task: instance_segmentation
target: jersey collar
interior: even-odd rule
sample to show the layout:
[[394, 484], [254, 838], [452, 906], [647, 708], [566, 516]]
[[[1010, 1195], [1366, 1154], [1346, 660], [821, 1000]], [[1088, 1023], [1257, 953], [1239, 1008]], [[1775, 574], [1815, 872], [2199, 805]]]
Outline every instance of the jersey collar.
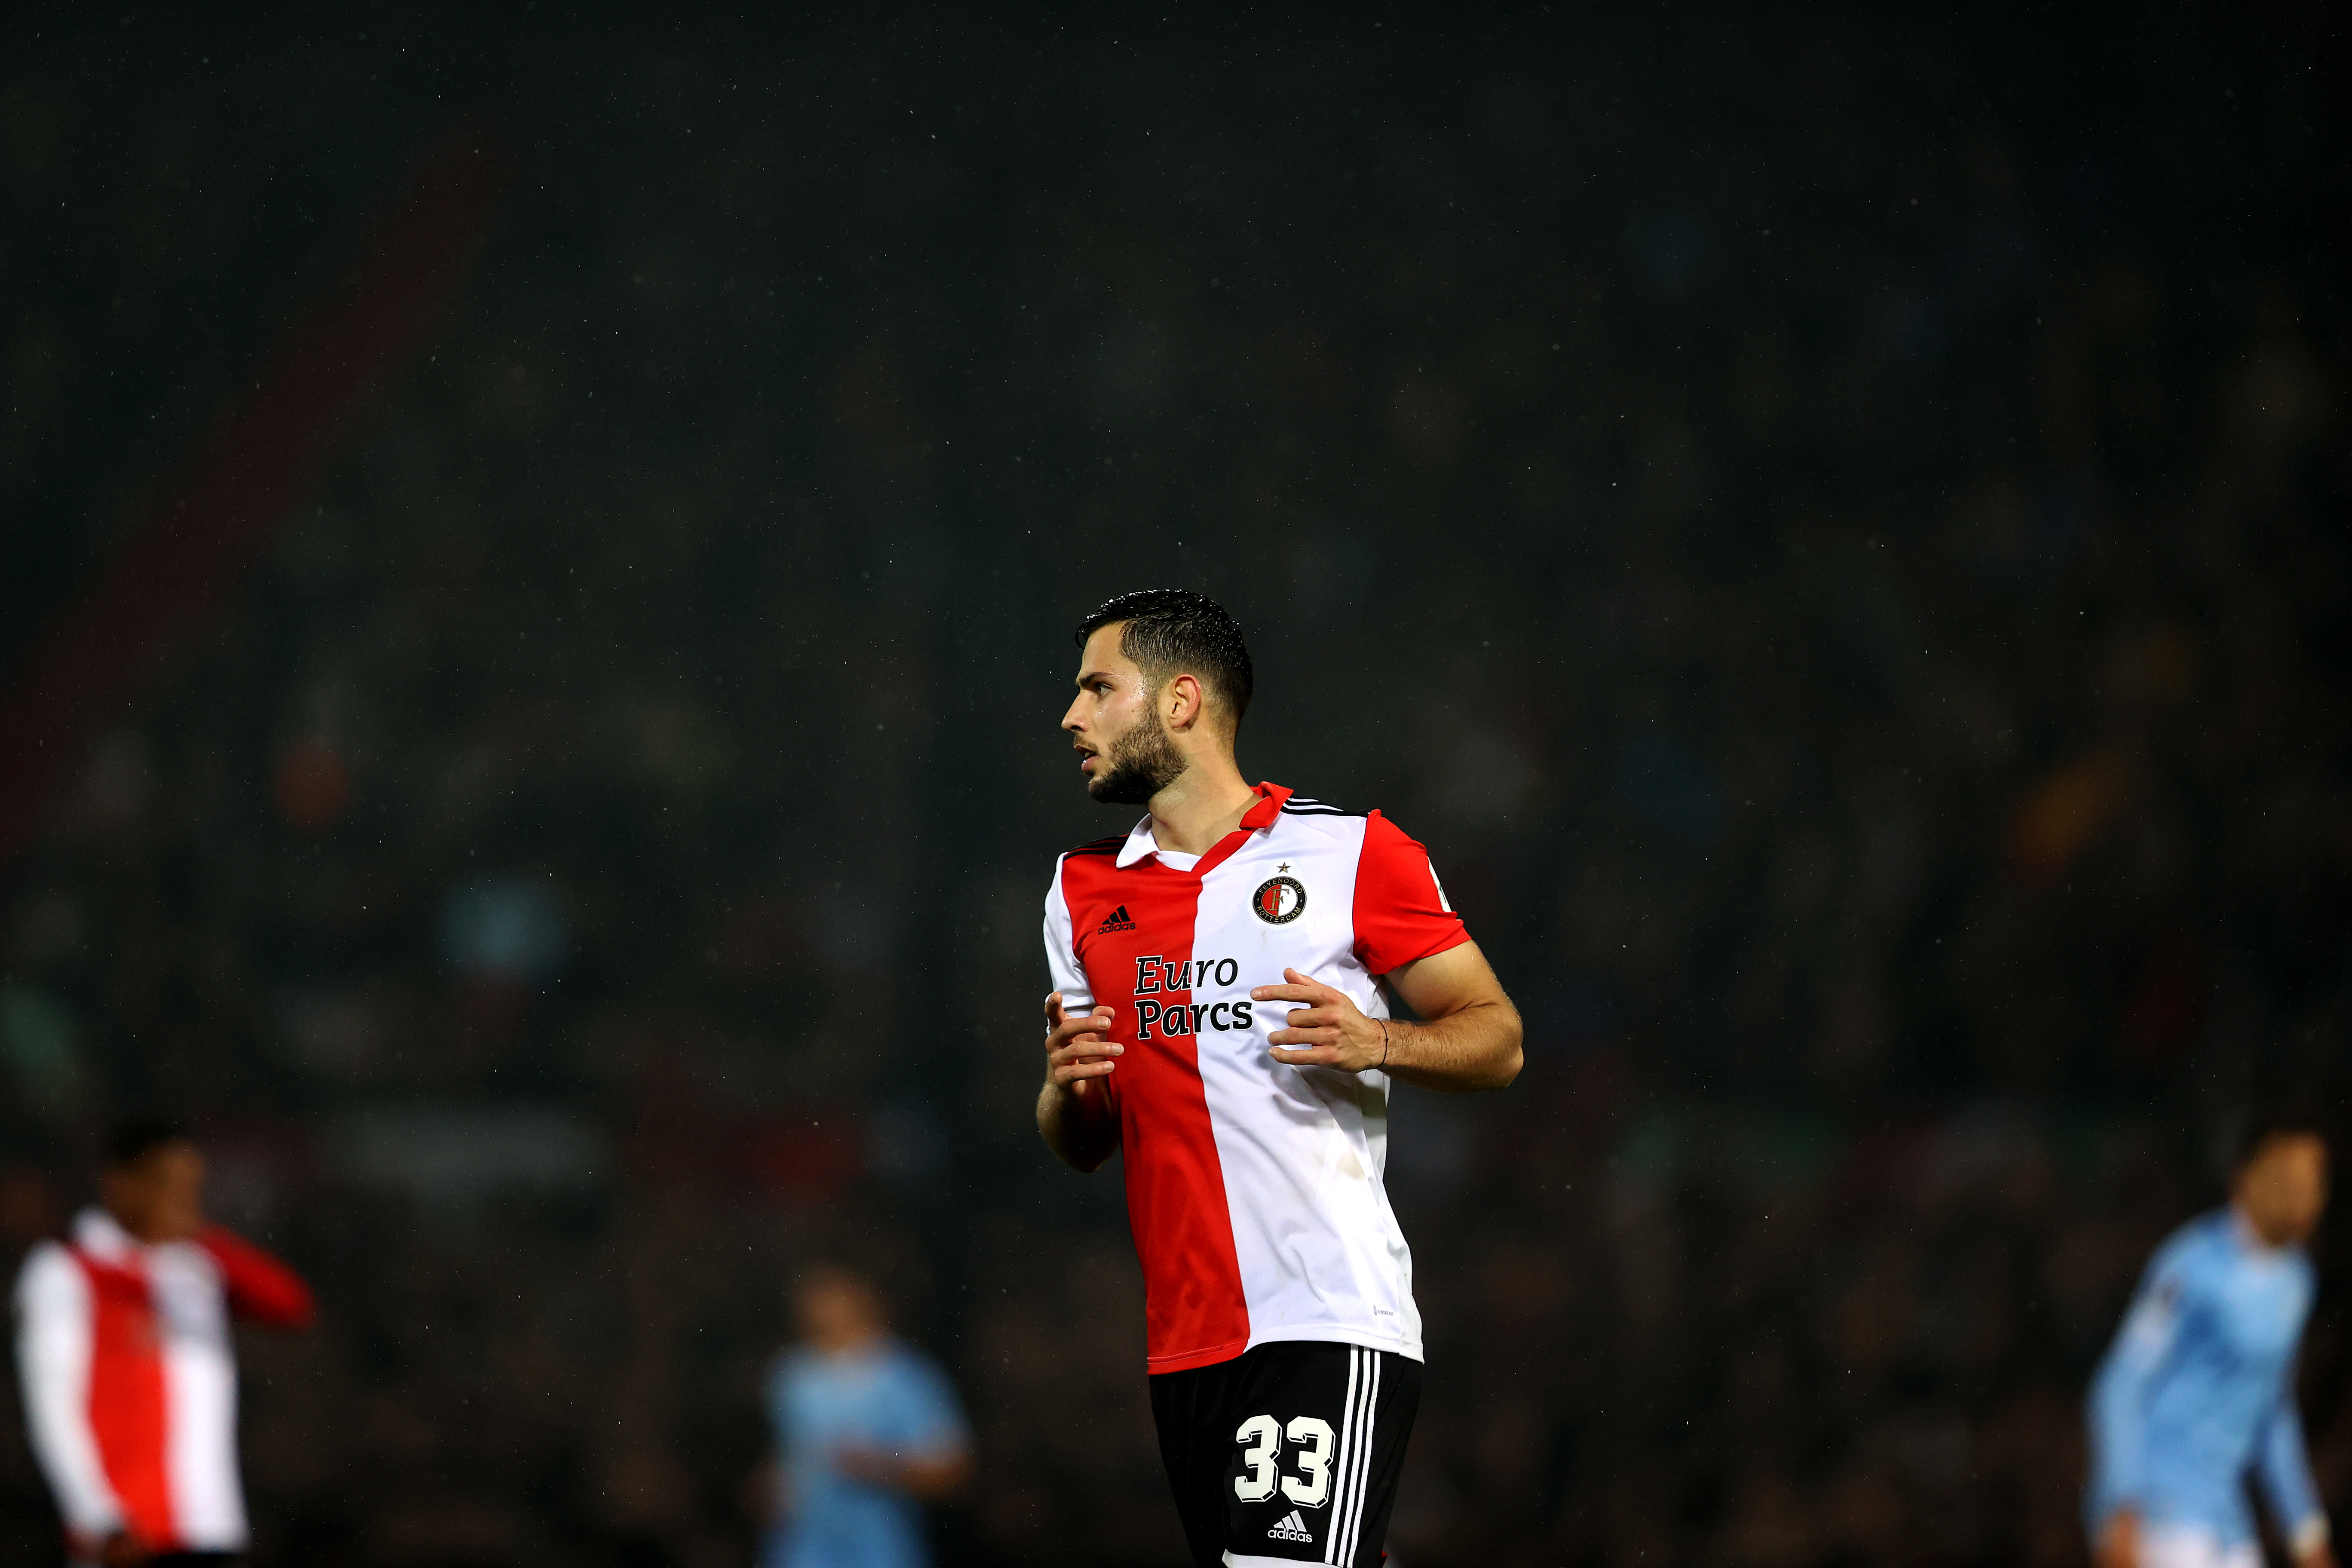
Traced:
[[2273, 1247], [2264, 1241], [2241, 1208], [2233, 1202], [2226, 1205], [2228, 1234], [2239, 1250], [2259, 1263], [2275, 1263], [2292, 1257], [2300, 1249], [2293, 1244]]
[[102, 1207], [92, 1205], [78, 1214], [73, 1225], [73, 1244], [82, 1252], [103, 1262], [121, 1263], [134, 1257], [142, 1250], [142, 1244]]
[[[1192, 872], [1202, 875], [1237, 850], [1249, 834], [1268, 829], [1277, 821], [1283, 805], [1294, 792], [1291, 788], [1263, 781], [1253, 788], [1259, 798], [1244, 814], [1236, 831], [1229, 835], [1202, 857]], [[1116, 857], [1115, 865], [1123, 870], [1160, 853], [1151, 828], [1152, 817], [1148, 814], [1134, 826]]]

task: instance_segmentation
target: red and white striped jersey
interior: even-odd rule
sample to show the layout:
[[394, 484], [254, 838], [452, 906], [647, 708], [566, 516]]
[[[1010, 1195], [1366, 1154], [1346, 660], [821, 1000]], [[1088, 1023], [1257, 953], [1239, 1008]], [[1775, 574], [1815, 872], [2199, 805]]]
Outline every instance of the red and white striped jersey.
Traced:
[[1045, 904], [1045, 935], [1053, 982], [1072, 1011], [1105, 1005], [1115, 1014], [1110, 1037], [1127, 1048], [1104, 1085], [1119, 1119], [1130, 1224], [1147, 1284], [1148, 1369], [1155, 1374], [1215, 1363], [1268, 1341], [1347, 1342], [1422, 1358], [1408, 1248], [1383, 1190], [1389, 1078], [1282, 1064], [1266, 1040], [1297, 1004], [1253, 1004], [1249, 993], [1294, 969], [1342, 991], [1372, 1017], [1389, 1016], [1376, 976], [1468, 941], [1421, 847], [1378, 813], [1354, 815], [1264, 783], [1239, 829], [1198, 858], [1158, 849], [1148, 816], [1125, 837], [1102, 839], [1063, 855]]
[[151, 1551], [239, 1551], [248, 1532], [236, 1455], [236, 1372], [229, 1319], [233, 1310], [283, 1328], [306, 1325], [314, 1311], [309, 1289], [283, 1263], [216, 1226], [192, 1241], [143, 1245], [100, 1208], [78, 1215], [69, 1242], [42, 1242], [27, 1255], [16, 1284], [19, 1376], [34, 1450], [56, 1496], [65, 1527], [86, 1547], [125, 1530]]

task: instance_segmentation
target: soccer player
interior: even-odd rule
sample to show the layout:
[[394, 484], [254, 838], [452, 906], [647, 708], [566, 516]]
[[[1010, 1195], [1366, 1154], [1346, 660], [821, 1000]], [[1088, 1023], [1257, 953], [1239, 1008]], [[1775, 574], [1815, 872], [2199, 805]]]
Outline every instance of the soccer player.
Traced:
[[2334, 1568], [2328, 1525], [2310, 1474], [2292, 1385], [2298, 1345], [2313, 1298], [2315, 1274], [2304, 1247], [2322, 1214], [2326, 1192], [2326, 1143], [2313, 1123], [2294, 1117], [2267, 1117], [2250, 1125], [2236, 1151], [2228, 1205], [2182, 1226], [2157, 1251], [2091, 1391], [2088, 1410], [2094, 1467], [2085, 1507], [2100, 1568], [2259, 1568], [2259, 1546], [2244, 1489], [2251, 1469], [2301, 1568]]
[[[1241, 629], [1221, 606], [1189, 590], [1152, 590], [1113, 598], [1080, 623], [1077, 695], [1063, 720], [1095, 800], [1149, 807], [1132, 829], [1062, 856], [1045, 904], [1047, 1068], [1035, 1121], [1053, 1152], [1083, 1173], [1122, 1152], [1130, 1222], [1146, 1283], [1148, 1373], [1161, 1453], [1196, 1564], [1378, 1564], [1420, 1384], [1423, 1346], [1407, 1246], [1381, 1186], [1391, 1082], [1454, 1092], [1506, 1087], [1521, 1066], [1520, 1018], [1444, 894], [1423, 849], [1378, 813], [1358, 814], [1242, 777], [1234, 749], [1254, 680]], [[1392, 995], [1423, 1021], [1391, 1016]]]
[[779, 1363], [772, 1381], [770, 1402], [782, 1461], [778, 1500], [780, 1520], [762, 1554], [763, 1568], [924, 1568], [932, 1561], [923, 1538], [919, 1503], [945, 1498], [963, 1483], [971, 1469], [965, 1423], [949, 1382], [929, 1360], [890, 1335], [878, 1295], [869, 1280], [845, 1268], [823, 1266], [802, 1280], [797, 1305], [803, 1342]]
[[136, 1121], [115, 1132], [100, 1180], [100, 1203], [76, 1216], [68, 1241], [38, 1243], [26, 1258], [17, 1284], [19, 1377], [34, 1451], [55, 1495], [74, 1562], [106, 1566], [223, 1562], [246, 1547], [247, 1530], [236, 1453], [236, 1376], [229, 1322], [232, 1311], [278, 1328], [306, 1328], [315, 1314], [310, 1289], [286, 1265], [203, 1217], [204, 1157], [184, 1130], [169, 1121]]

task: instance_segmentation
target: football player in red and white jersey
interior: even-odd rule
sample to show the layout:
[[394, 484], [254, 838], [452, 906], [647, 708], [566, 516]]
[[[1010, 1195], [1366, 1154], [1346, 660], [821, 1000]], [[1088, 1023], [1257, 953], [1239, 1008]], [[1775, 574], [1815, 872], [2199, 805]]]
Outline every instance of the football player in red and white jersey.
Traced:
[[315, 1314], [309, 1287], [278, 1259], [203, 1217], [204, 1158], [182, 1129], [165, 1121], [128, 1123], [114, 1135], [101, 1180], [101, 1203], [77, 1215], [69, 1240], [39, 1244], [27, 1256], [17, 1280], [18, 1368], [33, 1447], [59, 1506], [73, 1562], [111, 1568], [226, 1561], [247, 1546], [247, 1531], [236, 1454], [236, 1371], [229, 1326], [231, 1312], [278, 1328], [305, 1328]]
[[[1063, 855], [1045, 903], [1047, 1075], [1035, 1109], [1040, 1133], [1059, 1158], [1086, 1173], [1123, 1153], [1130, 1221], [1147, 1286], [1148, 1369], [1160, 1446], [1193, 1560], [1201, 1565], [1378, 1564], [1419, 1388], [1423, 1346], [1407, 1247], [1381, 1185], [1391, 1082], [1455, 1093], [1507, 1087], [1521, 1067], [1520, 1017], [1445, 898], [1423, 848], [1378, 813], [1354, 814], [1241, 775], [1234, 735], [1252, 692], [1252, 668], [1239, 627], [1219, 605], [1188, 590], [1154, 590], [1113, 598], [1080, 624], [1078, 692], [1064, 719], [1094, 799], [1150, 808], [1131, 830]], [[1393, 996], [1421, 1021], [1391, 1016]]]

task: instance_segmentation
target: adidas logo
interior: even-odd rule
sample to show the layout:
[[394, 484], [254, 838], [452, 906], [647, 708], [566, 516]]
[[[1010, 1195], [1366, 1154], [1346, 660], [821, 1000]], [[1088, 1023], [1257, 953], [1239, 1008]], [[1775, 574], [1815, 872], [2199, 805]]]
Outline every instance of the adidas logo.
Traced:
[[1137, 929], [1123, 904], [1114, 910], [1098, 927], [1097, 934], [1130, 931]]
[[1310, 1543], [1313, 1538], [1298, 1510], [1294, 1509], [1286, 1518], [1267, 1531], [1268, 1538], [1300, 1543]]

